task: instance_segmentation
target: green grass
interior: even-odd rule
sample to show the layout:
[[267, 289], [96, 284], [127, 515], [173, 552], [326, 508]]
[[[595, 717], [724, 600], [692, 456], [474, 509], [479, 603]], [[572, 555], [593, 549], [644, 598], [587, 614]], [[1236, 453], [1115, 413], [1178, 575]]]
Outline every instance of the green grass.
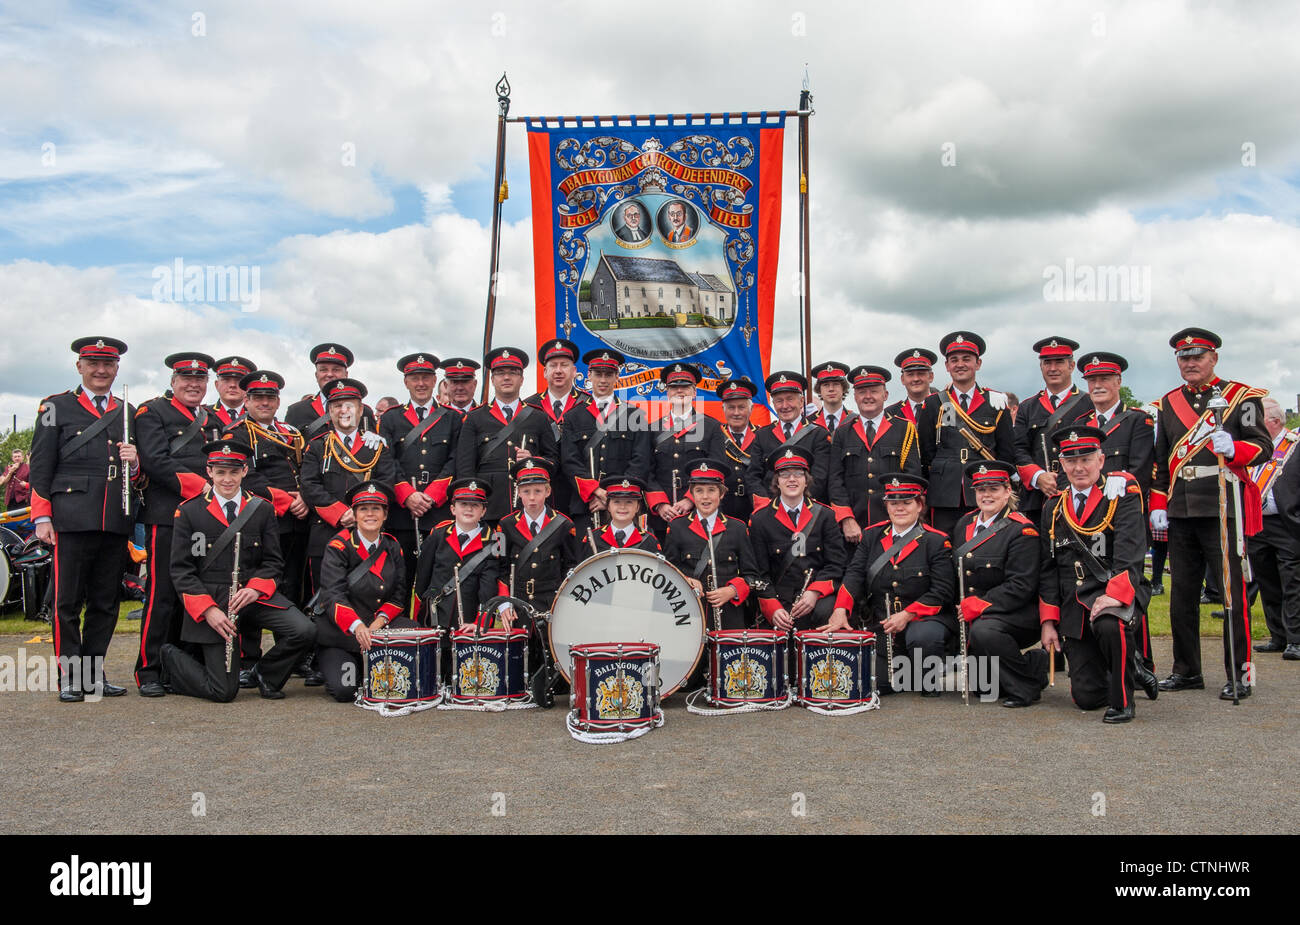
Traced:
[[[0, 614], [0, 635], [25, 635], [27, 639], [39, 634], [46, 638], [52, 637], [52, 626], [42, 621], [32, 621], [24, 619], [20, 609], [12, 609]], [[126, 613], [141, 607], [140, 603], [133, 601], [122, 602], [119, 608], [119, 620], [114, 634], [125, 634], [139, 635], [141, 620], [126, 620]]]

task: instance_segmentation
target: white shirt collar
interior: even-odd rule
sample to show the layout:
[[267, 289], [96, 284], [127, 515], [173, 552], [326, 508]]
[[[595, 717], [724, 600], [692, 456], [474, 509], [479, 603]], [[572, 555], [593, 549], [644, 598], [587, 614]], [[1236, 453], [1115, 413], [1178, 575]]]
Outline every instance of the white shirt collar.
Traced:
[[497, 406], [503, 411], [508, 408], [512, 414], [517, 411], [520, 401], [517, 397], [512, 403], [505, 403], [498, 399], [494, 399]]
[[335, 433], [339, 440], [346, 445], [350, 446], [352, 442], [360, 431], [359, 427], [350, 434], [345, 434], [341, 431], [335, 428]]
[[900, 537], [909, 532], [917, 525], [917, 521], [912, 522], [914, 523], [901, 530], [901, 531], [891, 524], [891, 530], [894, 537]]
[[882, 408], [882, 411], [872, 418], [868, 419], [864, 417], [863, 422], [864, 429], [866, 428], [867, 422], [873, 424], [878, 431], [879, 429], [884, 417], [884, 412]]
[[242, 498], [238, 496], [231, 498], [224, 497], [213, 487], [213, 493], [224, 513], [227, 503], [234, 502], [236, 505], [236, 514], [242, 508]]
[[551, 403], [558, 401], [563, 405], [566, 404], [569, 398], [572, 394], [572, 390], [563, 395], [557, 396], [548, 389], [546, 393], [547, 400]]
[[1049, 393], [1049, 396], [1057, 398], [1058, 405], [1071, 395], [1072, 386], [1068, 386], [1063, 392], [1057, 393]]
[[1111, 407], [1104, 411], [1096, 412], [1097, 417], [1104, 417], [1109, 421], [1120, 410], [1121, 402], [1117, 400]]
[[990, 528], [994, 521], [998, 518], [996, 514], [991, 516], [986, 520], [982, 518], [982, 515], [977, 515], [975, 525], [976, 530], [983, 528]]
[[702, 515], [697, 518], [705, 528], [707, 532], [711, 534], [713, 532], [714, 524], [720, 512], [716, 511], [711, 515], [706, 518]]

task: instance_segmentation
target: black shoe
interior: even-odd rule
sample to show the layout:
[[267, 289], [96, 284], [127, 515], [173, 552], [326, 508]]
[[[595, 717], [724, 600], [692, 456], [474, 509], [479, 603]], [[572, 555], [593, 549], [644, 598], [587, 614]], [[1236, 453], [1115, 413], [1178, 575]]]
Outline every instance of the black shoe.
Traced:
[[1282, 640], [1271, 639], [1266, 642], [1260, 643], [1254, 646], [1255, 651], [1268, 653], [1275, 652], [1284, 652], [1288, 645]]
[[248, 667], [240, 670], [239, 685], [239, 689], [251, 689], [257, 687], [257, 682], [253, 677], [254, 668]]
[[116, 685], [109, 682], [104, 677], [99, 688], [95, 693], [105, 697], [115, 697], [124, 696], [127, 692], [127, 687]]
[[325, 682], [324, 674], [318, 670], [313, 669], [305, 676], [304, 685], [310, 687], [323, 686]]
[[1203, 690], [1205, 686], [1202, 675], [1186, 676], [1174, 673], [1159, 682], [1159, 690], [1166, 691], [1197, 690]]
[[1159, 596], [1165, 594], [1165, 590], [1163, 584], [1156, 584], [1151, 587], [1150, 592], [1152, 596]]
[[139, 687], [139, 692], [141, 696], [151, 698], [157, 698], [166, 696], [168, 692], [161, 681], [154, 680], [146, 682]]
[[1203, 591], [1200, 596], [1199, 603], [1202, 605], [1220, 604], [1222, 602], [1217, 599], [1210, 596]]
[[1108, 707], [1103, 717], [1103, 722], [1109, 724], [1118, 724], [1130, 722], [1135, 718], [1135, 708], [1131, 705], [1123, 708]]
[[1001, 705], [1008, 708], [1022, 708], [1027, 707], [1041, 699], [1041, 695], [1037, 695], [1031, 700], [1027, 700], [1017, 697], [1008, 697], [1002, 700]]
[[1225, 611], [1221, 609], [1211, 610], [1210, 614], [1211, 618], [1221, 620], [1225, 619]]
[[79, 688], [70, 684], [66, 684], [61, 687], [59, 694], [60, 702], [68, 703], [75, 702], [84, 702], [84, 694]]
[[[1225, 682], [1218, 699], [1229, 701], [1234, 700], [1233, 689], [1233, 682]], [[1250, 696], [1252, 691], [1251, 687], [1241, 683], [1236, 684], [1236, 700], [1244, 699]]]
[[294, 667], [292, 674], [299, 677], [308, 678], [315, 672], [313, 661], [314, 653], [309, 653], [303, 657]]
[[1161, 686], [1160, 681], [1154, 673], [1138, 662], [1134, 673], [1137, 686], [1143, 690], [1149, 700], [1156, 700]]
[[262, 678], [257, 668], [250, 669], [260, 695], [264, 699], [273, 699], [271, 700], [285, 699], [286, 696], [282, 690], [274, 688]]
[[143, 608], [138, 608], [128, 612], [125, 619], [129, 621], [139, 620], [142, 619]]
[[930, 698], [937, 698], [941, 696], [941, 691], [935, 690], [923, 690], [919, 693], [921, 697]]
[[1285, 649], [1282, 656], [1283, 660], [1287, 660], [1300, 661], [1300, 644], [1288, 644]]

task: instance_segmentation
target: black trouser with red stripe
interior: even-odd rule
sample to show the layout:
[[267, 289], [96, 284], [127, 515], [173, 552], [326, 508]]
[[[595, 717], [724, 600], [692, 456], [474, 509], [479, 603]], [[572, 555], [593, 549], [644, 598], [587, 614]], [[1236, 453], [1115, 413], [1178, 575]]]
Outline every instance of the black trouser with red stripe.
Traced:
[[1288, 644], [1300, 644], [1300, 542], [1289, 532], [1280, 515], [1265, 515], [1261, 533], [1247, 539], [1249, 557], [1254, 578], [1257, 583], [1265, 619], [1272, 641]]
[[1090, 710], [1108, 706], [1120, 709], [1133, 705], [1134, 682], [1133, 678], [1134, 644], [1132, 627], [1115, 617], [1104, 616], [1092, 621], [1085, 616], [1082, 637], [1076, 640], [1062, 635], [1061, 640], [1068, 664], [1072, 700], [1082, 709]]
[[[1221, 574], [1223, 559], [1220, 544], [1220, 528], [1218, 517], [1169, 518], [1170, 617], [1173, 640], [1173, 673], [1186, 676], [1202, 675], [1200, 633], [1200, 589], [1207, 567]], [[1223, 661], [1226, 678], [1241, 681], [1251, 657], [1246, 590], [1242, 572], [1242, 558], [1233, 554], [1230, 558], [1232, 611], [1224, 621], [1224, 648]], [[1237, 666], [1230, 665], [1228, 638], [1231, 631]], [[1235, 525], [1229, 520], [1229, 550], [1234, 548]]]
[[145, 588], [146, 598], [142, 616], [140, 649], [135, 668], [137, 686], [160, 679], [160, 651], [163, 643], [180, 644], [181, 611], [178, 597], [173, 586], [169, 567], [173, 529], [171, 525], [146, 525], [147, 574]]
[[[53, 619], [55, 656], [71, 659], [104, 657], [117, 623], [120, 586], [126, 552], [126, 535], [89, 531], [56, 533], [53, 562]], [[97, 678], [82, 678], [83, 689], [89, 690]], [[80, 622], [83, 604], [85, 608], [84, 633]]]

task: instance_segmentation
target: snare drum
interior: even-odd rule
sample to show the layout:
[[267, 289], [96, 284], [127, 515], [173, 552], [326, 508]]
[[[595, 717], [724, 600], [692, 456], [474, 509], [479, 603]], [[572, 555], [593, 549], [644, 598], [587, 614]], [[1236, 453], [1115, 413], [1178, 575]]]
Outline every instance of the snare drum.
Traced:
[[789, 634], [772, 629], [711, 630], [707, 633], [709, 649], [709, 701], [719, 706], [760, 705], [788, 701], [789, 682], [787, 668]]
[[654, 643], [581, 643], [571, 647], [572, 707], [567, 721], [572, 735], [584, 741], [603, 742], [637, 737], [655, 726], [662, 725], [662, 712], [659, 708], [659, 646]]
[[439, 642], [443, 631], [439, 628], [385, 629], [371, 633], [371, 649], [363, 655], [365, 671], [361, 701], [366, 705], [400, 707], [410, 705], [434, 706], [439, 696], [438, 665]]
[[471, 625], [454, 630], [451, 635], [452, 653], [452, 670], [447, 700], [452, 703], [508, 703], [528, 699], [528, 632], [521, 628], [476, 631]]
[[823, 712], [829, 712], [868, 708], [878, 702], [875, 696], [873, 683], [875, 636], [872, 632], [850, 630], [831, 632], [810, 630], [795, 633], [797, 673], [797, 698], [807, 707]]

